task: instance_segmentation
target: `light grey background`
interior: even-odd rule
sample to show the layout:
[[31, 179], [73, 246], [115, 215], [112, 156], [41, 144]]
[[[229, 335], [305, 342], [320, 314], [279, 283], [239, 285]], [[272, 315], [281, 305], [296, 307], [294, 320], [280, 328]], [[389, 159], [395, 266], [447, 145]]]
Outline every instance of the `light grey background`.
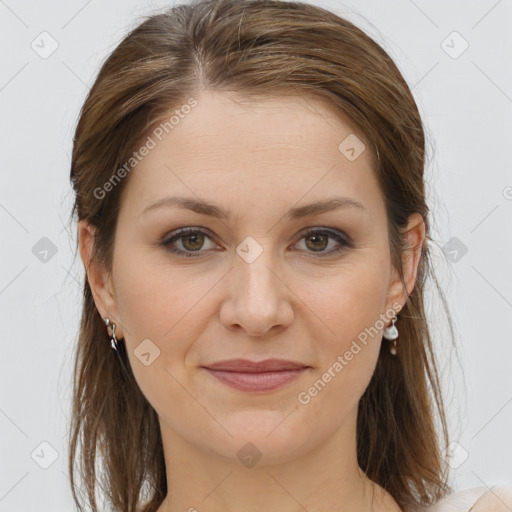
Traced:
[[[52, 512], [73, 510], [67, 475], [67, 437], [72, 352], [78, 327], [83, 269], [79, 254], [73, 263], [76, 225], [68, 232], [66, 228], [72, 201], [69, 173], [72, 138], [79, 110], [103, 60], [142, 15], [172, 4], [167, 2], [120, 1], [26, 1], [0, 0], [0, 131], [1, 176], [0, 197], [1, 254], [0, 279], [0, 385], [0, 512]], [[434, 296], [430, 309], [442, 364], [452, 438], [459, 443], [446, 454], [454, 468], [452, 484], [457, 488], [512, 483], [512, 335], [512, 141], [512, 4], [511, 0], [452, 1], [402, 0], [355, 2], [314, 2], [347, 17], [368, 32], [390, 52], [413, 90], [428, 131], [430, 142], [427, 175], [430, 206], [434, 214], [434, 260], [449, 300], [456, 327], [460, 363], [445, 349], [449, 340]], [[50, 243], [55, 246], [55, 254], [41, 252]], [[50, 56], [40, 55], [51, 50], [52, 43], [59, 46]]]

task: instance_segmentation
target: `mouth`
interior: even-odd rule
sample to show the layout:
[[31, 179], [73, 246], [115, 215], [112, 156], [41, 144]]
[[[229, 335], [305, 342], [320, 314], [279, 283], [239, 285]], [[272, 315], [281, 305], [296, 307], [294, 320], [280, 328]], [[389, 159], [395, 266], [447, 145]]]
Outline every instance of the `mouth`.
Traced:
[[234, 360], [222, 361], [203, 367], [208, 373], [226, 385], [239, 390], [249, 392], [262, 392], [275, 390], [289, 383], [308, 371], [311, 367], [301, 363], [279, 359], [268, 359], [260, 362], [238, 359], [232, 359]]

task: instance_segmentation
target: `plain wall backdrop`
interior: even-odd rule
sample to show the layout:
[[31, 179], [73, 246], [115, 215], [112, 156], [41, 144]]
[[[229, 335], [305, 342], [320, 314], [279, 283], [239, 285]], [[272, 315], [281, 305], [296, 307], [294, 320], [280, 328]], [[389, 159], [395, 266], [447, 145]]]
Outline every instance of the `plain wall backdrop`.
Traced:
[[[439, 353], [453, 444], [445, 453], [452, 468], [452, 484], [456, 489], [512, 482], [512, 156], [510, 150], [512, 143], [512, 2], [508, 0], [453, 1], [401, 0], [311, 2], [345, 16], [372, 36], [390, 53], [413, 91], [427, 130], [428, 148], [426, 176], [429, 204], [433, 214], [433, 258], [453, 314], [459, 357], [447, 349], [449, 338], [436, 295], [432, 295], [431, 317]], [[172, 6], [172, 2], [114, 1], [28, 1], [0, 0], [0, 153], [1, 157], [0, 214], [1, 237], [0, 296], [0, 512], [52, 512], [73, 510], [67, 467], [67, 443], [72, 355], [78, 329], [84, 269], [79, 254], [73, 260], [77, 223], [67, 226], [73, 197], [69, 177], [73, 134], [79, 111], [103, 60], [143, 15]]]

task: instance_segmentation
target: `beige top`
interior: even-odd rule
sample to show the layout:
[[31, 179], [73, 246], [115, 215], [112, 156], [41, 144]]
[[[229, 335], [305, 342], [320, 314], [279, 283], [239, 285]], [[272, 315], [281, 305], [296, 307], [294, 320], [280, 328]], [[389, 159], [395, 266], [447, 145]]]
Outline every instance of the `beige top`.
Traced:
[[489, 488], [485, 486], [465, 489], [451, 493], [431, 507], [417, 510], [429, 512], [512, 512], [512, 485], [496, 485]]

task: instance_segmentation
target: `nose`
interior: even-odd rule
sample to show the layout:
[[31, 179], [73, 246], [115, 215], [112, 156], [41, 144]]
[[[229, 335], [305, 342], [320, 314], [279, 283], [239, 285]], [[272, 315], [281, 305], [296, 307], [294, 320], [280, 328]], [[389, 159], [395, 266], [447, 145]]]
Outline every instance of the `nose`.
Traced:
[[292, 323], [294, 314], [292, 304], [293, 293], [287, 283], [279, 276], [277, 267], [269, 249], [265, 249], [256, 260], [249, 262], [240, 257], [235, 257], [234, 267], [228, 275], [228, 291], [220, 311], [220, 319], [224, 326], [231, 330], [242, 330], [252, 336], [264, 336], [269, 334], [271, 330], [279, 331]]

